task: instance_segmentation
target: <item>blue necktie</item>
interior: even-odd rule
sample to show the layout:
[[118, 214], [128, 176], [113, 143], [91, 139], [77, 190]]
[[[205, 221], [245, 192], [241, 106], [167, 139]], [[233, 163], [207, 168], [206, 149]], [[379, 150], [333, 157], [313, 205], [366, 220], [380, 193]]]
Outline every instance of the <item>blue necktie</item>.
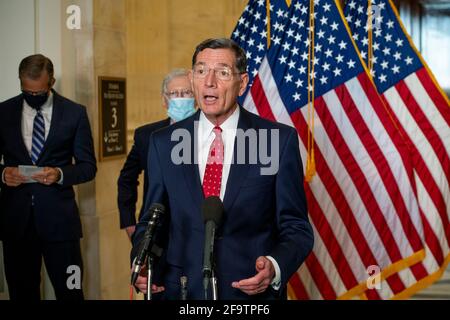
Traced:
[[41, 112], [41, 110], [38, 110], [36, 115], [34, 119], [33, 127], [32, 142], [31, 157], [34, 164], [37, 164], [37, 162], [43, 148], [45, 140], [45, 124], [43, 116]]

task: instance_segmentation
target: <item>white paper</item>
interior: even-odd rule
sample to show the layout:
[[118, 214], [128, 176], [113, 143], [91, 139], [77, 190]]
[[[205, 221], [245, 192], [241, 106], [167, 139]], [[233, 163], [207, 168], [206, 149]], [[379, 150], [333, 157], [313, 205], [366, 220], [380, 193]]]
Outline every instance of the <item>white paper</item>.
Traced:
[[38, 182], [30, 177], [36, 174], [43, 171], [43, 168], [41, 167], [25, 165], [19, 165], [18, 167], [19, 173], [29, 179], [24, 183], [35, 183]]

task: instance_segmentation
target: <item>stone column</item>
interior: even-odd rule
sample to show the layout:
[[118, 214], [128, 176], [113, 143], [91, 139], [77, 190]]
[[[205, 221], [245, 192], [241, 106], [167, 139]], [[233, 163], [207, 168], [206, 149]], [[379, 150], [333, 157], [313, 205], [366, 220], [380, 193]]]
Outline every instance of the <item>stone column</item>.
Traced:
[[[62, 10], [66, 10], [69, 5], [76, 5], [80, 7], [81, 17], [81, 30], [70, 30], [65, 27], [65, 21], [68, 17], [67, 13], [63, 12], [62, 51], [62, 63], [63, 69], [61, 83], [61, 93], [87, 107], [92, 130], [97, 159], [99, 161], [99, 121], [98, 98], [98, 76], [126, 77], [125, 18], [125, 0], [63, 0]], [[83, 226], [82, 250], [84, 262], [84, 291], [87, 299], [126, 299], [128, 295], [129, 267], [128, 257], [130, 245], [125, 233], [119, 230], [118, 212], [116, 203], [117, 193], [116, 181], [124, 159], [97, 162], [98, 170], [95, 181], [78, 186], [77, 191], [78, 202]]]

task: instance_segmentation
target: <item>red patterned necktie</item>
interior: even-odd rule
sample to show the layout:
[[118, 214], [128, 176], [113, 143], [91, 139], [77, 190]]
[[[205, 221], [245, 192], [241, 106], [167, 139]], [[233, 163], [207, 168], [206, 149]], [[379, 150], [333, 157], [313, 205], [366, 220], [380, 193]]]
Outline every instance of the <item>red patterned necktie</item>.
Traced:
[[203, 190], [205, 198], [212, 196], [220, 196], [222, 173], [224, 157], [224, 146], [221, 134], [222, 130], [221, 128], [216, 126], [213, 130], [215, 134], [215, 138], [212, 143], [209, 150], [207, 162], [203, 182]]

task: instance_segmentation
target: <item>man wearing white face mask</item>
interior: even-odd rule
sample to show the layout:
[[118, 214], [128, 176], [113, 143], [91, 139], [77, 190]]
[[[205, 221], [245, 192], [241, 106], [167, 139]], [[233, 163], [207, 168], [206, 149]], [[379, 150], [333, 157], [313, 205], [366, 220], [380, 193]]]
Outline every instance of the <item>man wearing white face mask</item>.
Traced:
[[[127, 234], [130, 239], [134, 232], [136, 223], [135, 213], [138, 193], [137, 188], [139, 184], [138, 177], [144, 170], [144, 197], [146, 193], [148, 184], [147, 173], [148, 145], [151, 134], [155, 131], [176, 122], [184, 119], [195, 113], [195, 101], [190, 81], [188, 77], [188, 71], [184, 69], [174, 69], [163, 79], [161, 95], [163, 105], [167, 110], [168, 118], [164, 120], [142, 126], [135, 130], [134, 143], [121, 171], [118, 180], [118, 204], [120, 216], [120, 228], [126, 230]], [[143, 205], [138, 216], [142, 216]]]

